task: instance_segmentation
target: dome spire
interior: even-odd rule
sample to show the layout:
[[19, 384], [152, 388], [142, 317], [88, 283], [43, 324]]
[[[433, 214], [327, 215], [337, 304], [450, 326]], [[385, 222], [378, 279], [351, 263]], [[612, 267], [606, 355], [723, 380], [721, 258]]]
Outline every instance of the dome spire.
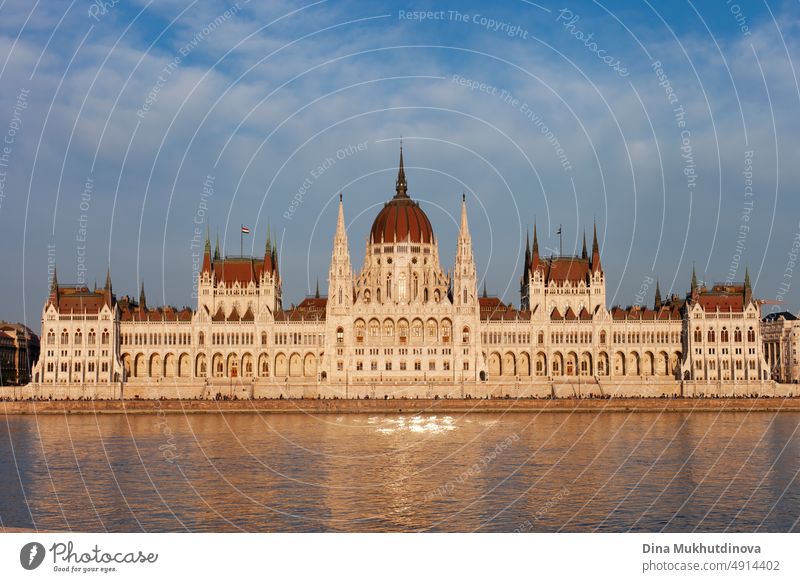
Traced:
[[400, 141], [400, 155], [398, 175], [396, 183], [396, 198], [407, 198], [407, 186], [405, 174], [404, 169], [403, 150], [402, 141], [402, 135]]

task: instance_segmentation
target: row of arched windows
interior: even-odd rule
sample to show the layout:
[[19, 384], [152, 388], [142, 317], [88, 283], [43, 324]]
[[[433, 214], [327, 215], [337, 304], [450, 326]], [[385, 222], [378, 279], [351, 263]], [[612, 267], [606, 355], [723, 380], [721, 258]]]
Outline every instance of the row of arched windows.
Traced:
[[[728, 343], [730, 340], [730, 336], [728, 328], [724, 327], [720, 330], [719, 339], [721, 343]], [[717, 335], [714, 328], [709, 328], [706, 333], [707, 342], [711, 343], [717, 341]], [[735, 327], [733, 335], [733, 341], [736, 343], [742, 343], [743, 336], [742, 331], [739, 327]], [[703, 333], [699, 326], [695, 328], [694, 335], [694, 341], [698, 343], [703, 342]], [[756, 342], [756, 337], [755, 330], [752, 326], [747, 329], [747, 342]]]
[[[73, 333], [73, 345], [84, 345], [83, 331], [79, 329]], [[94, 329], [90, 329], [86, 335], [86, 344], [93, 345], [97, 343], [97, 335]], [[60, 335], [60, 345], [69, 345], [70, 341], [70, 333], [64, 328]], [[51, 345], [55, 345], [56, 341], [56, 335], [55, 330], [51, 328], [47, 333], [47, 344]], [[108, 345], [110, 341], [110, 332], [105, 328], [101, 334], [101, 344]]]

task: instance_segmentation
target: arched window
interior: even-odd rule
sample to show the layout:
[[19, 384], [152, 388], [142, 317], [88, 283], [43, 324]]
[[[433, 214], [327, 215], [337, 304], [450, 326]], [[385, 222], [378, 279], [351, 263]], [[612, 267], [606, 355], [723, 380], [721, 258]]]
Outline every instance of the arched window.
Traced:
[[606, 342], [606, 333], [603, 329], [600, 333], [600, 342], [601, 344], [605, 344]]
[[437, 326], [435, 322], [431, 320], [428, 324], [428, 329], [427, 331], [428, 339], [436, 339], [438, 335], [437, 330]]
[[694, 335], [694, 341], [700, 343], [698, 342], [702, 342], [702, 336], [701, 331], [699, 327], [698, 326], [695, 330]]
[[470, 331], [469, 327], [465, 326], [462, 331], [462, 343], [466, 344], [470, 343]]
[[755, 342], [755, 332], [753, 327], [748, 328], [747, 337], [748, 342]]
[[110, 335], [107, 329], [104, 329], [101, 335], [101, 341], [103, 345], [109, 345]]
[[544, 332], [542, 331], [541, 330], [538, 334], [537, 340], [539, 345], [545, 344], [544, 343]]
[[82, 334], [80, 330], [77, 330], [74, 335], [74, 342], [77, 346], [78, 345], [82, 344]]
[[262, 332], [261, 335], [261, 343], [262, 345], [266, 345], [267, 343], [267, 334], [266, 332]]
[[741, 329], [737, 327], [734, 331], [734, 341], [738, 343], [742, 343], [742, 334]]
[[394, 327], [393, 322], [392, 322], [388, 320], [384, 323], [384, 333], [386, 337], [393, 337], [394, 335]]
[[450, 343], [450, 339], [452, 334], [451, 325], [449, 322], [444, 322], [442, 325], [442, 339], [443, 343], [448, 344]]
[[408, 329], [408, 323], [404, 320], [399, 323], [398, 328], [400, 342], [403, 344], [407, 343], [409, 327]]
[[47, 339], [47, 343], [51, 345], [55, 344], [55, 334], [53, 329], [48, 330]]
[[88, 344], [94, 345], [96, 342], [96, 334], [94, 330], [92, 329], [91, 328], [87, 335], [87, 340]]
[[721, 331], [721, 342], [726, 343], [729, 341], [729, 333], [726, 327], [723, 327]]
[[336, 341], [339, 345], [340, 344], [344, 343], [344, 330], [342, 327], [338, 327], [336, 331]]
[[407, 284], [406, 277], [405, 273], [401, 273], [399, 277], [399, 297], [400, 301], [407, 301]]
[[468, 294], [466, 286], [463, 290], [463, 296], [462, 303], [465, 304], [468, 302]]
[[713, 329], [709, 329], [707, 335], [707, 341], [710, 342], [715, 342], [715, 333]]
[[204, 337], [205, 337], [203, 332], [200, 332], [198, 338], [198, 344], [202, 346], [203, 344], [204, 346]]

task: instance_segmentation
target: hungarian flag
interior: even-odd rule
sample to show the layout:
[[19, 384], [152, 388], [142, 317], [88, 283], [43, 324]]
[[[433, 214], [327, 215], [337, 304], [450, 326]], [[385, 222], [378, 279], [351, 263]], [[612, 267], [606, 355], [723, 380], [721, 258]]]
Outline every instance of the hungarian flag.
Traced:
[[250, 234], [250, 229], [247, 227], [243, 225], [241, 227], [241, 233], [244, 234]]

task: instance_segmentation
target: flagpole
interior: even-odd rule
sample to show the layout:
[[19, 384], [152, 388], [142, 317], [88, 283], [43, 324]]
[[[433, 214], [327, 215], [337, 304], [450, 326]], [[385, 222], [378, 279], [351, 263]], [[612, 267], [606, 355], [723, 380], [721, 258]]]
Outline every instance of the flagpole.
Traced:
[[240, 226], [240, 257], [243, 257], [243, 232], [244, 226], [242, 223]]

